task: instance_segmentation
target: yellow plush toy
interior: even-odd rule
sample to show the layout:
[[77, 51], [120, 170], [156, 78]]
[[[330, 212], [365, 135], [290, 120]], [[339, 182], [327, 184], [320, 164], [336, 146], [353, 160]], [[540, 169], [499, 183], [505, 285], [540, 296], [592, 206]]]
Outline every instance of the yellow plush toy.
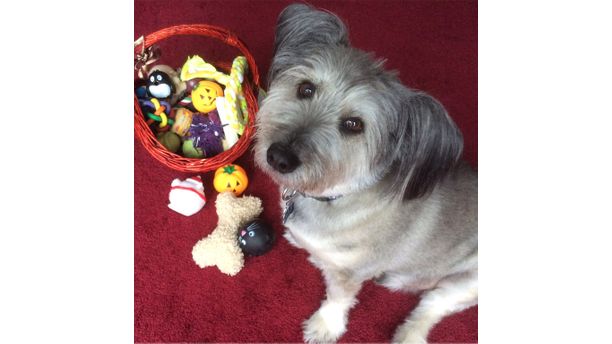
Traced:
[[239, 229], [252, 220], [259, 216], [263, 210], [261, 203], [261, 199], [253, 196], [245, 196], [238, 198], [231, 192], [222, 192], [217, 196], [216, 205], [218, 217], [218, 225], [210, 235], [197, 242], [192, 251], [192, 255], [193, 259], [198, 266], [202, 268], [209, 266], [217, 266], [221, 272], [231, 276], [236, 275], [242, 268], [244, 264], [244, 258], [243, 253], [238, 244], [237, 234]]

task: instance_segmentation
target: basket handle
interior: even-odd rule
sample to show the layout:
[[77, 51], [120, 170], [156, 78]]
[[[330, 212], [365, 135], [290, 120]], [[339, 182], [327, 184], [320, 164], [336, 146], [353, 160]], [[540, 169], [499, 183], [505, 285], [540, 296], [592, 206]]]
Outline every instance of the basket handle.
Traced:
[[169, 37], [179, 35], [195, 35], [211, 37], [221, 41], [240, 50], [242, 54], [246, 57], [251, 73], [253, 82], [257, 88], [260, 88], [260, 80], [258, 68], [252, 55], [244, 43], [232, 32], [223, 28], [211, 25], [203, 24], [188, 24], [168, 27], [160, 30], [138, 39], [135, 43], [135, 53], [139, 53], [144, 49], [148, 48], [154, 44]]

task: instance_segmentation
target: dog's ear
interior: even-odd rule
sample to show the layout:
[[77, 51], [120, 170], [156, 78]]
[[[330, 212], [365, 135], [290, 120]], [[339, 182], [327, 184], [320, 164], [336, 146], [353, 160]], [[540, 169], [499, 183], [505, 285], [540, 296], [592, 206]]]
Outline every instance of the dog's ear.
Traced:
[[391, 179], [390, 187], [391, 193], [406, 200], [417, 198], [429, 193], [448, 173], [457, 163], [462, 153], [463, 147], [463, 138], [457, 126], [449, 116], [444, 108], [436, 99], [424, 92], [405, 92], [401, 103], [397, 129], [393, 137], [397, 145], [394, 154], [394, 158], [389, 175]]
[[303, 4], [292, 4], [284, 9], [279, 16], [277, 23], [275, 38], [274, 57], [270, 71], [269, 78], [270, 82], [281, 71], [297, 63], [304, 55], [322, 47], [329, 46], [348, 46], [349, 42], [347, 30], [344, 24], [337, 16], [332, 13], [315, 9], [313, 7]]

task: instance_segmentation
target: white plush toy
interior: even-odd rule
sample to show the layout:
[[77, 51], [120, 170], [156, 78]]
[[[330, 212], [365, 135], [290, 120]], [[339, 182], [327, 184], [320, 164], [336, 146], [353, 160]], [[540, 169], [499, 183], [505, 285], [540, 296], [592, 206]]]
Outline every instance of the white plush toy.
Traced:
[[169, 195], [169, 202], [168, 207], [173, 210], [185, 216], [190, 216], [201, 210], [206, 203], [206, 198], [204, 192], [203, 182], [199, 176], [194, 176], [182, 181], [179, 179], [174, 179], [171, 184], [171, 189]]

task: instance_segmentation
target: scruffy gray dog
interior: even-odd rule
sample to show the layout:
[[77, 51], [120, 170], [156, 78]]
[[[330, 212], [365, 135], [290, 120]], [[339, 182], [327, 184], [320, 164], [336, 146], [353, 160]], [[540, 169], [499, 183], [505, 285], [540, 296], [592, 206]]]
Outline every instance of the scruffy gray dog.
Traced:
[[320, 308], [304, 324], [304, 339], [308, 342], [334, 342], [345, 332], [349, 309], [356, 304], [356, 296], [363, 282], [372, 279], [393, 290], [422, 292], [421, 301], [395, 333], [394, 342], [425, 343], [430, 329], [445, 316], [477, 304], [477, 176], [467, 165], [459, 161], [463, 146], [461, 133], [438, 101], [425, 93], [405, 88], [394, 74], [384, 70], [382, 62], [350, 46], [347, 31], [341, 20], [333, 14], [299, 4], [287, 7], [280, 15], [276, 29], [275, 52], [269, 75], [270, 88], [258, 114], [255, 153], [256, 163], [279, 184], [283, 193], [284, 220], [287, 230], [285, 236], [292, 244], [309, 252], [311, 262], [323, 271], [327, 295]]

